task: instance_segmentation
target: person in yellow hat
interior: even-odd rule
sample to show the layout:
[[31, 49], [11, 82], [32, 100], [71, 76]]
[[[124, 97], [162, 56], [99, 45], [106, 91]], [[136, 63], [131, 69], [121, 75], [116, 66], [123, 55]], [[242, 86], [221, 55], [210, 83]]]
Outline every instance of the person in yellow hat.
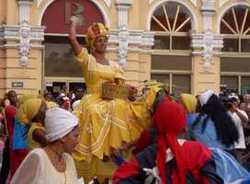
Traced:
[[34, 148], [41, 147], [45, 146], [47, 143], [47, 141], [45, 137], [45, 130], [43, 124], [44, 119], [45, 117], [45, 113], [47, 109], [47, 105], [46, 105], [45, 101], [39, 98], [31, 98], [26, 100], [22, 103], [18, 109], [17, 114], [17, 119], [28, 127], [28, 131], [27, 140], [29, 150], [33, 150]]
[[188, 94], [182, 93], [184, 94], [181, 94], [180, 98], [180, 102], [182, 103], [185, 108], [188, 114], [189, 113], [196, 113], [197, 109], [197, 99], [194, 95]]
[[124, 71], [118, 64], [107, 59], [105, 55], [109, 37], [107, 27], [101, 23], [94, 23], [88, 28], [86, 38], [87, 48], [81, 46], [77, 40], [76, 33], [77, 17], [72, 17], [69, 35], [69, 39], [76, 59], [82, 66], [82, 70], [86, 85], [86, 94], [82, 99], [77, 113], [80, 120], [80, 134], [79, 143], [76, 147], [73, 156], [77, 162], [78, 171], [80, 175], [85, 177], [87, 180], [94, 176], [100, 178], [111, 177], [115, 167], [114, 163], [110, 162], [111, 158], [119, 150], [135, 142], [140, 136], [145, 127], [149, 125], [151, 121], [150, 108], [153, 102], [153, 100], [148, 101], [144, 100], [139, 101], [133, 98], [132, 99], [136, 101], [132, 101], [127, 98], [119, 97], [105, 94], [105, 92], [112, 94], [112, 87], [105, 91], [105, 85], [109, 83], [116, 89], [116, 85], [125, 91], [128, 90], [128, 94], [136, 93], [136, 89], [133, 87], [125, 83]]

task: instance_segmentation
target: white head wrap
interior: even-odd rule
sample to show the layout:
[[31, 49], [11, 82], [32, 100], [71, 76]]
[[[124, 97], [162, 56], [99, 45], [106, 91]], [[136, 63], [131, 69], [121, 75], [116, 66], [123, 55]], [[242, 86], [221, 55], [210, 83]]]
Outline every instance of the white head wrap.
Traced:
[[80, 105], [81, 100], [79, 100], [75, 101], [72, 105], [72, 107], [73, 111], [78, 109]]
[[45, 119], [45, 123], [46, 137], [49, 142], [52, 142], [61, 138], [68, 134], [70, 132], [71, 132], [74, 127], [78, 125], [78, 119], [76, 116], [69, 112], [61, 108], [56, 107], [48, 110], [47, 110]]
[[199, 96], [199, 99], [201, 106], [205, 105], [208, 101], [210, 97], [214, 94], [215, 94], [215, 92], [211, 90], [208, 90], [204, 92]]

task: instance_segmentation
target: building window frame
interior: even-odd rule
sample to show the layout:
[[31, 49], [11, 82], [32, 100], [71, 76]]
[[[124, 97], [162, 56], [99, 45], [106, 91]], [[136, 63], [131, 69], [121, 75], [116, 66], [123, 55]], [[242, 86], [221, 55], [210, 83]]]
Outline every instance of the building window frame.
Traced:
[[[250, 58], [250, 51], [244, 52], [242, 49], [242, 40], [249, 40], [250, 43], [250, 26], [246, 28], [245, 26], [246, 24], [247, 16], [250, 16], [250, 7], [245, 5], [237, 5], [229, 8], [224, 14], [220, 21], [220, 27], [221, 35], [222, 33], [224, 39], [224, 43], [228, 40], [232, 40], [237, 42], [237, 47], [238, 48], [233, 51], [227, 51], [223, 50], [221, 56], [221, 58]], [[230, 72], [222, 71], [221, 69], [221, 80], [223, 76], [224, 77], [237, 77], [238, 81], [237, 87], [239, 95], [240, 94], [242, 94], [242, 78], [245, 77], [250, 77], [250, 72]], [[242, 20], [241, 25], [239, 25], [239, 20], [237, 19], [236, 12], [236, 8], [239, 7], [245, 7], [245, 9], [244, 16]], [[231, 13], [232, 19], [234, 21], [230, 22], [234, 24], [235, 25], [230, 25], [230, 24], [224, 17], [226, 13]], [[222, 26], [223, 25], [232, 33], [223, 33]], [[223, 84], [220, 85], [223, 86]], [[225, 44], [224, 47], [225, 49]]]
[[[162, 31], [155, 31], [151, 29], [150, 29], [156, 37], [168, 37], [169, 39], [169, 47], [167, 48], [152, 48], [151, 50], [152, 56], [156, 55], [169, 56], [183, 56], [192, 57], [191, 39], [190, 32], [192, 28], [192, 22], [193, 22], [191, 13], [189, 11], [185, 6], [177, 2], [166, 2], [161, 4], [156, 8], [151, 17], [151, 21], [155, 21], [162, 29]], [[176, 75], [186, 75], [190, 77], [190, 91], [192, 85], [191, 81], [193, 70], [191, 65], [191, 70], [178, 70], [178, 68], [175, 69], [177, 70], [157, 69], [152, 69], [151, 67], [151, 76], [154, 75], [162, 75], [166, 76], [169, 80], [168, 85], [169, 92], [171, 93], [175, 92], [172, 90], [174, 89], [173, 78]], [[183, 49], [174, 49], [173, 46], [173, 40], [174, 38], [178, 38], [180, 37], [186, 38], [190, 39], [189, 46], [188, 48], [181, 50]], [[171, 25], [170, 23], [167, 10], [166, 11], [166, 6], [168, 3], [172, 3], [176, 5], [176, 10], [173, 23]], [[159, 8], [162, 10], [165, 17], [166, 23], [166, 25], [163, 25], [158, 18], [154, 15]], [[187, 16], [177, 27], [176, 25], [180, 11], [181, 8], [184, 8], [185, 12]], [[189, 22], [191, 26], [190, 30], [186, 31], [179, 31]]]

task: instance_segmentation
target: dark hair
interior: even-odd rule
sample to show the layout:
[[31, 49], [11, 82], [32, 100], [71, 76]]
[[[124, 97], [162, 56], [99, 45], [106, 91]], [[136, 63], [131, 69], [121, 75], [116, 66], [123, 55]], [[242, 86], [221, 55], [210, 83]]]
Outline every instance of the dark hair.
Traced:
[[163, 101], [166, 95], [167, 97], [168, 93], [165, 89], [162, 89], [160, 90], [156, 93], [155, 99], [152, 105], [151, 112], [153, 114], [154, 114], [158, 107]]
[[[239, 136], [239, 134], [235, 124], [229, 114], [228, 114], [226, 109], [223, 104], [216, 95], [213, 94], [205, 105], [202, 106], [201, 111], [209, 116], [214, 123], [218, 140], [219, 140], [228, 147], [232, 145], [233, 143], [238, 142]], [[209, 118], [205, 118], [203, 121], [204, 124], [206, 124]]]

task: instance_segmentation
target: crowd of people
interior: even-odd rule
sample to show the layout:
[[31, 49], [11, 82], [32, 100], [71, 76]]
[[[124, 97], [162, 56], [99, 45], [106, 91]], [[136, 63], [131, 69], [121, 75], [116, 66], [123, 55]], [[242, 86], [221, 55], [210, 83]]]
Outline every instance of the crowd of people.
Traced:
[[77, 18], [73, 18], [71, 22], [69, 38], [76, 60], [81, 63], [86, 85], [86, 92], [80, 89], [68, 95], [61, 91], [56, 97], [46, 92], [43, 96], [25, 95], [18, 96], [15, 91], [9, 91], [2, 101], [0, 117], [1, 123], [1, 130], [0, 139], [4, 142], [3, 159], [0, 178], [0, 183], [23, 184], [76, 184], [89, 183], [96, 184], [101, 183], [128, 184], [151, 183], [162, 184], [171, 183], [175, 184], [194, 183], [206, 184], [235, 183], [250, 183], [250, 166], [249, 141], [250, 95], [245, 95], [243, 99], [235, 94], [217, 94], [211, 90], [207, 90], [197, 96], [189, 94], [182, 94], [178, 97], [171, 96], [166, 89], [163, 84], [153, 81], [146, 81], [139, 87], [132, 86], [126, 82], [122, 68], [115, 62], [107, 60], [105, 56], [108, 37], [108, 30], [102, 23], [95, 23], [89, 27], [87, 34], [87, 46], [83, 47], [79, 44], [76, 35]]

